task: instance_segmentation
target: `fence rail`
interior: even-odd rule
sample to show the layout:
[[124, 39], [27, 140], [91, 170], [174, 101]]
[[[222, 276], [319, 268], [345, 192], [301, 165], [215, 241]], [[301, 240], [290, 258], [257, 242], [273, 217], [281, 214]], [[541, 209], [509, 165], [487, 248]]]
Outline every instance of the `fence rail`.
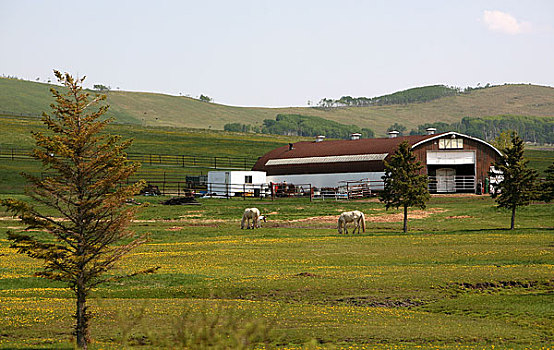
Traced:
[[464, 192], [476, 191], [475, 176], [466, 176], [458, 175], [456, 176], [447, 176], [441, 177], [433, 176], [429, 176], [429, 191], [433, 193], [436, 192], [441, 193]]
[[[179, 155], [144, 153], [137, 153], [129, 152], [126, 157], [131, 160], [140, 162], [146, 165], [164, 166], [188, 168], [201, 168], [214, 169], [237, 170], [248, 170], [252, 168], [257, 159], [250, 157], [211, 156], [183, 154]], [[20, 148], [8, 146], [0, 146], [0, 160], [5, 159], [14, 160], [27, 159], [31, 159], [32, 148]]]
[[22, 117], [33, 118], [37, 119], [41, 118], [41, 114], [27, 113], [21, 112], [17, 112], [2, 110], [0, 110], [0, 116], [17, 117]]

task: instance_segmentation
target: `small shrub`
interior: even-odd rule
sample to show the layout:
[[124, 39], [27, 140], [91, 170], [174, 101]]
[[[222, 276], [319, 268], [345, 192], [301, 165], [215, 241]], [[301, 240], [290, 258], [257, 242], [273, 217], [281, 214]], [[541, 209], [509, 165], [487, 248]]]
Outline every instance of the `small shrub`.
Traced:
[[192, 305], [185, 308], [175, 324], [174, 339], [178, 344], [186, 348], [197, 349], [235, 349], [240, 350], [253, 349], [261, 347], [266, 349], [270, 348], [270, 343], [272, 339], [272, 327], [266, 319], [252, 317], [245, 312], [232, 308], [228, 308], [218, 303], [212, 307], [208, 306], [206, 302], [200, 305], [200, 310], [195, 310]]

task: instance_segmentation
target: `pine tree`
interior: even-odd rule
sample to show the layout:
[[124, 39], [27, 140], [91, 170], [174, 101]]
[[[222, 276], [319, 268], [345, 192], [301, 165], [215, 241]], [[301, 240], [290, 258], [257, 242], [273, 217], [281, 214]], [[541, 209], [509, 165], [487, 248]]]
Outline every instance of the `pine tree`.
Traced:
[[[503, 208], [511, 210], [511, 222], [510, 229], [514, 229], [515, 223], [516, 209], [521, 206], [529, 205], [531, 200], [535, 198], [536, 194], [536, 184], [537, 172], [533, 169], [527, 167], [528, 161], [524, 159], [524, 141], [518, 136], [516, 132], [512, 132], [510, 144], [505, 149], [501, 150], [503, 155], [499, 161], [495, 164], [495, 168], [502, 172], [502, 181], [495, 185], [495, 190], [493, 194], [499, 208]], [[498, 175], [490, 173], [490, 176]]]
[[43, 123], [49, 128], [49, 133], [33, 132], [37, 147], [33, 152], [33, 157], [43, 163], [44, 175], [40, 177], [24, 174], [29, 183], [26, 187], [26, 194], [36, 202], [54, 210], [59, 220], [27, 203], [14, 199], [5, 199], [0, 203], [22, 220], [30, 228], [46, 231], [49, 235], [8, 232], [11, 247], [24, 254], [44, 262], [44, 269], [35, 275], [54, 280], [66, 282], [76, 295], [76, 307], [74, 333], [79, 347], [86, 349], [89, 339], [89, 321], [91, 316], [87, 306], [87, 297], [91, 289], [103, 283], [142, 273], [149, 273], [156, 269], [151, 269], [121, 276], [107, 274], [117, 262], [131, 250], [147, 240], [146, 236], [137, 236], [127, 229], [138, 208], [126, 205], [126, 201], [142, 187], [143, 183], [122, 185], [139, 165], [126, 160], [125, 149], [130, 145], [130, 141], [122, 142], [119, 137], [100, 133], [111, 120], [100, 118], [106, 113], [108, 105], [96, 106], [105, 96], [96, 95], [92, 98], [82, 90], [83, 79], [75, 79], [70, 75], [54, 71], [57, 78], [67, 89], [64, 93], [51, 88], [55, 102], [50, 115], [43, 113]]
[[399, 146], [395, 154], [391, 156], [390, 162], [385, 161], [385, 175], [383, 176], [384, 188], [380, 195], [380, 200], [385, 203], [386, 209], [403, 207], [404, 215], [403, 231], [407, 232], [408, 207], [418, 207], [422, 209], [426, 209], [426, 202], [430, 197], [428, 190], [428, 182], [427, 175], [419, 173], [423, 166], [416, 158], [408, 142], [404, 141]]

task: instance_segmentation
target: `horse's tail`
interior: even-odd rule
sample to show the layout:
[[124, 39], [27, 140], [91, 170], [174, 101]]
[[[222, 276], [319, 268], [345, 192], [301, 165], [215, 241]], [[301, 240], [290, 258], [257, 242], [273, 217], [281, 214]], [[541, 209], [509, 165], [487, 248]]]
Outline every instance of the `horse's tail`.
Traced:
[[338, 233], [341, 234], [342, 234], [342, 216], [340, 216], [338, 220], [337, 229], [338, 229]]
[[363, 232], [365, 233], [365, 216], [362, 212], [361, 214], [361, 224]]

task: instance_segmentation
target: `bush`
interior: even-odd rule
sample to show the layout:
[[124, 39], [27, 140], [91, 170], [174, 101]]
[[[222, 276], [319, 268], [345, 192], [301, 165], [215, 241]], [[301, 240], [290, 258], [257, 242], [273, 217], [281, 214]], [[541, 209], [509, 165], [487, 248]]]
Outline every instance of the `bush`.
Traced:
[[214, 306], [211, 306], [206, 302], [200, 305], [200, 310], [196, 310], [191, 306], [187, 306], [175, 324], [174, 339], [177, 343], [185, 348], [196, 349], [235, 349], [242, 350], [258, 348], [262, 346], [267, 349], [272, 341], [272, 326], [264, 319], [254, 318], [243, 311], [226, 307], [219, 303]]

